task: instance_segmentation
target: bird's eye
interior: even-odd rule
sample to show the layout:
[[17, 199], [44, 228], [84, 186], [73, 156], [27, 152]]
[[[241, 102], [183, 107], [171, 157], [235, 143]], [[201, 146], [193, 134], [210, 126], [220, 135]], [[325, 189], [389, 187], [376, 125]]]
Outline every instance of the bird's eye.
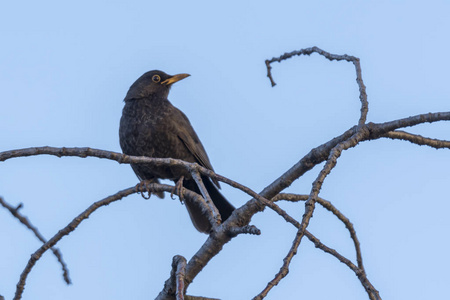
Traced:
[[159, 75], [154, 75], [152, 78], [153, 82], [159, 82], [161, 79]]

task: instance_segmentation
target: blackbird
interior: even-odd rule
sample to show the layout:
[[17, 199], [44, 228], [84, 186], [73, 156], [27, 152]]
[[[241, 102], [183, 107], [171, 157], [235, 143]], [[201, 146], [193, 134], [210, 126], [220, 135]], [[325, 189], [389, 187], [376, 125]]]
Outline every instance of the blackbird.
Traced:
[[[173, 158], [196, 163], [208, 169], [213, 170], [211, 163], [201, 142], [185, 114], [170, 103], [168, 99], [168, 95], [172, 84], [191, 75], [181, 74], [171, 76], [157, 69], [144, 74], [132, 84], [124, 100], [125, 104], [120, 122], [119, 134], [121, 147], [124, 154], [136, 156], [143, 156], [159, 158]], [[178, 167], [157, 167], [144, 164], [131, 164], [132, 169], [140, 180], [148, 180], [152, 182], [159, 182], [158, 179], [170, 179], [177, 183], [180, 178], [184, 178], [183, 187], [201, 194], [195, 181], [186, 169]], [[216, 180], [211, 181], [209, 177], [202, 176], [203, 182], [213, 202], [224, 221], [230, 216], [234, 208], [219, 191], [220, 186]], [[207, 217], [196, 203], [186, 199], [185, 204], [195, 228], [200, 232], [209, 233], [212, 227]], [[157, 195], [162, 198], [163, 194]]]

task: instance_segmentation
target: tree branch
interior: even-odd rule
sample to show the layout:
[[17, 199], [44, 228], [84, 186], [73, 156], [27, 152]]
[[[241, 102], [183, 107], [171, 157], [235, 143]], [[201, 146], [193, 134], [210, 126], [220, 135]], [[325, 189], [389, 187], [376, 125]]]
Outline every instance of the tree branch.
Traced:
[[[357, 262], [360, 269], [364, 269], [360, 244], [359, 240], [357, 237], [356, 232], [353, 225], [347, 217], [343, 214], [330, 202], [322, 198], [317, 197], [316, 201], [322, 206], [326, 209], [334, 214], [338, 219], [342, 221], [348, 230], [353, 241], [355, 249]], [[284, 193], [280, 193], [271, 200], [275, 202], [282, 200], [293, 202], [304, 201], [308, 200], [309, 195], [301, 195]]]
[[315, 203], [324, 180], [335, 166], [339, 157], [343, 150], [356, 146], [364, 137], [364, 136], [369, 134], [367, 130], [365, 135], [362, 127], [359, 131], [348, 140], [340, 143], [333, 148], [325, 165], [314, 182], [311, 192], [305, 204], [305, 212], [290, 250], [283, 261], [283, 266], [272, 281], [269, 282], [269, 283], [261, 294], [262, 297], [257, 299], [262, 299], [270, 291], [272, 287], [278, 284], [288, 273], [290, 264], [292, 259], [297, 252], [297, 250], [308, 226], [313, 214], [315, 207]]
[[412, 134], [404, 131], [400, 131], [394, 130], [396, 131], [391, 131], [383, 135], [382, 136], [382, 137], [389, 138], [395, 140], [395, 139], [407, 141], [419, 145], [426, 145], [437, 149], [444, 148], [449, 148], [450, 150], [450, 141], [435, 139], [424, 137], [420, 135], [418, 135]]
[[430, 113], [417, 115], [388, 122], [382, 123], [368, 123], [367, 125], [369, 130], [371, 134], [366, 140], [372, 140], [377, 139], [385, 136], [383, 135], [389, 132], [401, 128], [410, 127], [421, 124], [427, 123], [431, 123], [441, 121], [450, 121], [450, 112], [437, 112], [435, 113]]
[[[334, 256], [341, 262], [347, 265], [355, 274], [357, 276], [368, 295], [371, 300], [376, 300], [381, 299], [378, 292], [368, 279], [362, 264], [362, 258], [358, 263], [360, 267], [356, 266], [348, 259], [340, 254], [335, 250], [328, 247], [312, 234], [309, 231], [305, 230], [305, 235], [310, 241], [314, 243], [315, 247], [320, 249], [325, 252]], [[262, 292], [253, 298], [253, 300], [260, 300], [267, 296], [268, 292], [286, 276], [289, 270], [289, 262], [296, 253], [295, 249], [291, 249], [283, 261], [283, 265], [275, 276], [274, 279], [269, 282]], [[353, 226], [346, 217], [341, 214], [331, 203], [323, 199], [318, 198], [317, 202], [323, 205], [340, 218], [347, 220], [349, 225], [343, 221], [349, 229], [352, 236], [352, 230], [355, 236], [354, 241], [357, 253], [360, 253], [360, 249], [359, 242], [356, 237], [356, 233], [353, 228]], [[284, 200], [291, 201], [296, 201], [300, 200], [304, 201], [308, 200], [309, 195], [279, 194], [271, 200], [274, 201]], [[301, 224], [293, 219], [292, 223], [296, 228], [300, 228]], [[299, 231], [297, 233], [298, 236]]]
[[270, 59], [265, 61], [266, 66], [267, 70], [267, 77], [270, 79], [272, 87], [276, 85], [273, 79], [271, 72], [272, 67], [270, 65], [271, 63], [276, 62], [281, 62], [290, 58], [294, 56], [306, 55], [310, 55], [313, 53], [318, 53], [326, 58], [331, 61], [335, 60], [339, 61], [343, 60], [354, 63], [356, 74], [356, 80], [359, 88], [361, 105], [361, 115], [357, 126], [362, 126], [366, 122], [368, 110], [368, 103], [367, 99], [366, 88], [363, 82], [361, 68], [360, 63], [360, 59], [356, 57], [347, 55], [348, 54], [340, 55], [332, 54], [321, 49], [317, 47], [311, 47], [303, 49], [284, 54], [279, 57]]

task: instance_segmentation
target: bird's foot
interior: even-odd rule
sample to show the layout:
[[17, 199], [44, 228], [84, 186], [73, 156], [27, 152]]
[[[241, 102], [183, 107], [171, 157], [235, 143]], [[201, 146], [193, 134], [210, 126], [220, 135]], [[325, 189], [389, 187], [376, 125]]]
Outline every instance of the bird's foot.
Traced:
[[174, 199], [173, 196], [174, 193], [178, 195], [181, 203], [182, 201], [183, 203], [184, 197], [183, 192], [184, 188], [183, 186], [184, 176], [181, 176], [177, 182], [176, 183], [174, 188], [171, 193], [171, 198]]
[[[136, 187], [137, 192], [145, 199], [147, 200], [151, 198], [151, 192], [147, 190], [146, 185], [150, 183], [152, 183], [152, 181], [148, 180], [142, 180]], [[147, 195], [145, 194], [147, 191]]]

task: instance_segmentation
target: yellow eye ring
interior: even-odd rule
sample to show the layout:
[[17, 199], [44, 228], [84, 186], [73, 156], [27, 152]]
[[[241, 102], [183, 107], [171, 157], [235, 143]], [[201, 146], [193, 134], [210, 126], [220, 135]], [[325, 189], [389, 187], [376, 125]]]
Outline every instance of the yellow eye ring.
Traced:
[[155, 82], [159, 82], [161, 79], [159, 75], [155, 75], [152, 77], [152, 81]]

